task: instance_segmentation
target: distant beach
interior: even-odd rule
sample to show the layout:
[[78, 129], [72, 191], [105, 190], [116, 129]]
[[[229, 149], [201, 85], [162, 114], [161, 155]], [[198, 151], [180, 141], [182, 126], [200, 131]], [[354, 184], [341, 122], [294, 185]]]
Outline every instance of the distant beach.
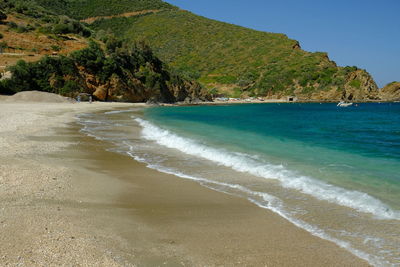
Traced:
[[369, 266], [365, 262], [333, 243], [314, 236], [275, 214], [236, 196], [221, 193], [201, 186], [195, 182], [185, 180], [147, 168], [144, 163], [136, 162], [130, 157], [111, 151], [112, 145], [107, 141], [97, 140], [80, 132], [82, 126], [76, 123], [75, 117], [80, 114], [96, 112], [100, 114], [114, 110], [143, 108], [142, 104], [96, 103], [33, 103], [24, 101], [0, 102], [0, 139], [1, 143], [0, 158], [0, 186], [1, 216], [0, 252], [1, 262], [6, 265], [47, 266], [51, 265], [124, 266], [157, 266], [161, 265], [184, 266], [218, 266], [222, 265], [275, 266]]

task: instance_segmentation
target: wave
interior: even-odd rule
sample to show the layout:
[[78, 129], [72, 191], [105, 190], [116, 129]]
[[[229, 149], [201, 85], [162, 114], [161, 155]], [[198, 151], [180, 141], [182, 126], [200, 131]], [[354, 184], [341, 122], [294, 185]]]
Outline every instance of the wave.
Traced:
[[[383, 247], [378, 246], [379, 252], [366, 253], [367, 251], [348, 240], [344, 240], [329, 228], [325, 229], [302, 220], [297, 215], [297, 210], [286, 204], [282, 199], [264, 192], [255, 191], [240, 184], [215, 181], [200, 177], [199, 175], [193, 176], [183, 173], [176, 169], [166, 167], [162, 161], [143, 150], [143, 144], [149, 145], [154, 149], [153, 143], [178, 150], [182, 152], [208, 160], [220, 165], [229, 167], [234, 170], [249, 173], [267, 179], [274, 179], [279, 181], [282, 186], [304, 192], [297, 187], [296, 183], [290, 184], [285, 184], [287, 179], [308, 178], [298, 180], [297, 184], [301, 182], [314, 183], [314, 186], [319, 186], [321, 182], [324, 190], [330, 190], [330, 194], [341, 193], [338, 198], [348, 192], [347, 198], [355, 197], [351, 193], [355, 192], [332, 186], [309, 177], [304, 177], [286, 169], [280, 165], [274, 165], [264, 161], [259, 156], [213, 148], [197, 141], [183, 137], [159, 127], [145, 120], [127, 116], [135, 119], [135, 126], [137, 122], [141, 127], [141, 136], [151, 142], [149, 143], [137, 140], [136, 134], [133, 139], [126, 133], [116, 136], [115, 131], [106, 131], [114, 128], [117, 121], [108, 119], [104, 116], [96, 117], [91, 114], [82, 114], [77, 117], [78, 123], [82, 125], [81, 131], [87, 135], [114, 144], [106, 150], [114, 152], [126, 154], [136, 160], [145, 164], [150, 168], [186, 179], [193, 180], [204, 186], [217, 191], [245, 198], [259, 207], [267, 209], [281, 216], [296, 226], [305, 230], [317, 237], [333, 242], [374, 266], [397, 266], [387, 260], [382, 251]], [[385, 213], [386, 205], [373, 197], [367, 195], [367, 199], [372, 199], [377, 202], [370, 202], [379, 206], [372, 209], [375, 213], [366, 211], [381, 219], [395, 218], [399, 217], [397, 211], [392, 211], [382, 216], [377, 212]], [[367, 243], [371, 240], [382, 240], [368, 234], [363, 234], [361, 242]], [[123, 125], [131, 125], [133, 121], [124, 121]], [[360, 197], [367, 194], [358, 191]], [[332, 198], [331, 202], [338, 203]], [[258, 171], [251, 172], [251, 168]], [[308, 193], [316, 197], [316, 195]]]
[[127, 110], [118, 110], [105, 112], [103, 113], [107, 115], [116, 114], [124, 113], [133, 112], [141, 109], [129, 109]]
[[278, 180], [282, 186], [289, 189], [293, 189], [312, 196], [318, 199], [323, 200], [356, 210], [360, 212], [371, 214], [379, 219], [400, 220], [400, 212], [392, 209], [381, 201], [363, 192], [347, 190], [306, 176], [300, 175], [292, 171], [286, 169], [281, 165], [276, 165], [258, 160], [250, 155], [236, 153], [220, 149], [213, 148], [190, 139], [179, 136], [167, 130], [161, 128], [145, 120], [139, 118], [135, 118], [142, 128], [142, 136], [148, 140], [154, 141], [160, 145], [170, 148], [176, 149], [187, 154], [209, 160], [239, 172], [248, 173], [252, 175], [266, 179]]
[[233, 195], [238, 195], [242, 197], [245, 195], [249, 201], [262, 208], [267, 209], [279, 215], [295, 225], [296, 226], [305, 230], [315, 236], [332, 242], [349, 251], [358, 257], [365, 260], [375, 266], [391, 266], [391, 264], [382, 258], [368, 254], [360, 250], [356, 249], [348, 242], [334, 238], [321, 229], [317, 227], [296, 218], [291, 215], [291, 212], [286, 209], [281, 199], [264, 192], [253, 191], [246, 187], [238, 184], [232, 184], [210, 180], [205, 178], [188, 175], [173, 169], [156, 164], [149, 163], [147, 159], [137, 156], [133, 146], [126, 142], [123, 142], [124, 146], [129, 147], [129, 151], [125, 152], [128, 155], [137, 161], [145, 163], [147, 167], [155, 170], [182, 178], [195, 181], [208, 188], [221, 192]]
[[[331, 235], [326, 231], [316, 226], [297, 218], [296, 213], [279, 198], [264, 192], [254, 191], [242, 185], [232, 183], [220, 182], [211, 180], [201, 177], [188, 175], [175, 169], [163, 166], [162, 162], [158, 163], [153, 157], [147, 157], [147, 153], [142, 157], [136, 143], [131, 143], [130, 139], [125, 137], [115, 138], [115, 132], [108, 133], [101, 131], [105, 128], [115, 125], [115, 121], [109, 121], [102, 119], [98, 120], [86, 114], [77, 117], [79, 122], [82, 126], [81, 131], [87, 135], [103, 141], [111, 142], [116, 145], [106, 150], [128, 155], [137, 161], [144, 163], [150, 168], [165, 173], [177, 176], [186, 179], [193, 180], [204, 186], [217, 191], [246, 198], [251, 202], [258, 206], [269, 210], [281, 216], [296, 226], [305, 230], [313, 235], [323, 239], [328, 240], [349, 251], [353, 254], [375, 266], [395, 266], [390, 263], [381, 255], [367, 253], [353, 246], [350, 242], [342, 240]], [[268, 164], [262, 161], [259, 157], [242, 153], [226, 151], [221, 149], [215, 149], [190, 139], [182, 137], [156, 126], [150, 122], [140, 119], [134, 119], [142, 128], [141, 136], [146, 139], [167, 147], [177, 149], [188, 154], [211, 160], [217, 164], [230, 167], [234, 170], [251, 173], [246, 170], [254, 166], [262, 165], [266, 168], [270, 167], [271, 169], [268, 173], [272, 178], [265, 175], [260, 177], [271, 179], [277, 179], [284, 183], [278, 178], [273, 178], [272, 173], [286, 171], [283, 166]], [[373, 237], [366, 236], [364, 243]], [[233, 166], [238, 163], [237, 169]], [[288, 171], [292, 176], [295, 174]]]

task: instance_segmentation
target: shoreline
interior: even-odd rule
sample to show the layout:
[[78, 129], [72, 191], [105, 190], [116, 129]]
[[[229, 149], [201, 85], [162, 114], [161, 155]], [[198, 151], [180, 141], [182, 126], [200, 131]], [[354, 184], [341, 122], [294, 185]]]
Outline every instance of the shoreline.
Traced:
[[[331, 242], [315, 237], [271, 212], [257, 207], [246, 200], [211, 190], [193, 182], [152, 170], [128, 157], [106, 151], [107, 143], [96, 140], [79, 132], [79, 127], [70, 114], [57, 119], [55, 115], [64, 106], [68, 111], [74, 104], [58, 104], [46, 110], [51, 114], [39, 116], [29, 129], [7, 126], [12, 132], [18, 130], [18, 136], [0, 131], [3, 145], [10, 141], [19, 141], [17, 147], [10, 145], [0, 155], [5, 164], [1, 170], [6, 177], [5, 182], [15, 181], [11, 195], [7, 190], [0, 190], [4, 218], [1, 223], [3, 233], [1, 239], [0, 256], [10, 264], [52, 264], [63, 265], [76, 264], [117, 266], [126, 265], [161, 265], [165, 263], [172, 265], [214, 266], [219, 265], [256, 265], [291, 266], [295, 265], [354, 266], [368, 266], [367, 263]], [[29, 113], [43, 113], [40, 108], [27, 104], [10, 104], [22, 119]], [[136, 107], [131, 104], [101, 104], [98, 110], [109, 110], [115, 107]], [[74, 110], [72, 114], [97, 110], [91, 106], [91, 110]], [[42, 128], [38, 129], [39, 120], [46, 120]], [[46, 127], [57, 128], [53, 133]], [[23, 126], [29, 125], [25, 119]], [[8, 248], [3, 244], [12, 244]]]
[[[213, 105], [225, 105], [246, 104], [336, 104], [340, 101], [331, 100], [333, 101], [318, 101], [314, 100], [306, 101], [288, 101], [284, 100], [274, 99], [275, 100], [255, 101], [207, 101], [195, 103], [161, 103], [154, 105], [149, 104], [149, 106], [190, 106]], [[354, 104], [359, 104], [380, 103], [400, 103], [400, 101], [374, 101], [370, 100], [372, 101], [351, 102]]]

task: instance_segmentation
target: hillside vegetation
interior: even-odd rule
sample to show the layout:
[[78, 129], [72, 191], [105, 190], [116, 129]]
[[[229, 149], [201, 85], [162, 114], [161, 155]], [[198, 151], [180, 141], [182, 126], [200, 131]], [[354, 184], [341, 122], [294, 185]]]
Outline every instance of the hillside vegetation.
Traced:
[[198, 98], [207, 99], [207, 94], [202, 95], [202, 88], [197, 84], [183, 79], [168, 71], [167, 67], [154, 55], [149, 47], [144, 44], [136, 44], [130, 47], [124, 47], [122, 43], [117, 41], [107, 42], [106, 51], [97, 43], [92, 41], [87, 48], [73, 52], [70, 56], [44, 57], [39, 62], [27, 63], [21, 60], [14, 66], [9, 68], [13, 78], [0, 81], [0, 93], [14, 93], [22, 91], [39, 90], [74, 97], [81, 92], [93, 95], [99, 100], [125, 101], [142, 102], [150, 100], [157, 102], [170, 102], [183, 101], [187, 98], [191, 99]]
[[146, 10], [177, 9], [173, 6], [160, 0], [33, 0], [37, 3], [42, 6], [47, 8], [57, 14], [63, 14], [75, 19], [85, 19], [91, 17], [106, 16], [117, 15], [122, 13]]
[[[379, 99], [378, 87], [371, 76], [365, 71], [354, 66], [340, 67], [323, 52], [312, 53], [302, 50], [299, 43], [283, 34], [257, 31], [242, 27], [205, 18], [177, 8], [160, 0], [32, 0], [30, 1], [19, 1], [41, 6], [59, 18], [70, 18], [75, 21], [79, 20], [84, 29], [89, 28], [91, 36], [101, 39], [111, 33], [128, 43], [145, 41], [152, 49], [157, 57], [167, 64], [174, 73], [178, 73], [187, 80], [197, 80], [213, 95], [223, 94], [232, 97], [260, 96], [270, 98], [285, 98], [292, 95], [304, 100], [336, 100], [343, 99], [355, 101]], [[90, 25], [81, 22], [89, 18]]]
[[[154, 49], [156, 53], [162, 59], [189, 77], [196, 78], [211, 90], [216, 89], [231, 96], [266, 96], [272, 98], [278, 98], [290, 95], [295, 95], [307, 99], [340, 99], [348, 96], [354, 100], [355, 94], [347, 91], [361, 90], [375, 94], [377, 89], [376, 85], [366, 72], [354, 67], [341, 68], [328, 58], [327, 54], [322, 52], [310, 53], [302, 50], [298, 42], [290, 39], [284, 34], [262, 32], [212, 20], [181, 10], [166, 10], [158, 13], [126, 18], [116, 18], [99, 20], [91, 25], [94, 30], [110, 30], [124, 37], [128, 40], [146, 40]], [[368, 84], [364, 85], [361, 80], [370, 80]], [[357, 72], [356, 76], [351, 74]]]
[[[0, 3], [0, 7], [2, 11], [10, 15], [13, 15], [21, 20], [27, 21], [28, 25], [15, 25], [11, 22], [8, 22], [8, 26], [12, 29], [13, 27], [18, 32], [22, 33], [37, 30], [40, 32], [47, 33], [61, 34], [72, 33], [78, 34], [85, 37], [89, 37], [91, 35], [91, 31], [85, 25], [74, 19], [65, 16], [61, 16], [61, 14], [52, 12], [50, 8], [46, 5], [41, 5], [37, 2], [33, 0], [32, 1], [12, 0], [2, 0]], [[48, 1], [51, 2], [58, 3], [64, 1]]]
[[[31, 1], [8, 0], [4, 0], [0, 2], [0, 7], [4, 16], [0, 23], [1, 39], [1, 46], [4, 52], [10, 52], [20, 54], [30, 54], [31, 56], [56, 53], [67, 53], [85, 47], [87, 43], [86, 39], [92, 35], [92, 31], [82, 23], [69, 17], [56, 15], [50, 12], [46, 9]], [[9, 65], [5, 62], [0, 62], [1, 65]]]
[[45, 8], [32, 1], [10, 0], [1, 0], [0, 5], [0, 73], [5, 71], [6, 68], [15, 64], [19, 60], [24, 60], [28, 62], [34, 62], [39, 60], [45, 55], [66, 54], [83, 48], [87, 46], [88, 38], [92, 35], [92, 31], [82, 23], [66, 16], [54, 14]]
[[[39, 5], [40, 1], [3, 0], [0, 4], [1, 10], [0, 16], [1, 44], [2, 51], [8, 53], [0, 53], [0, 65], [5, 63], [7, 74], [0, 81], [0, 94], [12, 94], [22, 91], [36, 90], [60, 94], [73, 97], [81, 93], [89, 94], [100, 100], [143, 102], [144, 101], [167, 102], [202, 100], [210, 99], [199, 83], [183, 78], [172, 70], [157, 57], [149, 46], [142, 42], [134, 42], [126, 43], [118, 39], [113, 34], [105, 33], [97, 40], [89, 39], [97, 35], [83, 23], [64, 15], [58, 15], [55, 9]], [[64, 1], [52, 1], [52, 7], [58, 7], [68, 2]], [[139, 1], [145, 6], [148, 1]], [[107, 1], [115, 3], [118, 1]]]

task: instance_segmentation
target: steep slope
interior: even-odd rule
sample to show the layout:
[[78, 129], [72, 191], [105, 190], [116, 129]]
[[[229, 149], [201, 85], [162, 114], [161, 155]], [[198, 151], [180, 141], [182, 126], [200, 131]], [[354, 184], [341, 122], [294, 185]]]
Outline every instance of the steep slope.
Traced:
[[216, 88], [221, 92], [227, 92], [230, 96], [248, 95], [266, 96], [272, 98], [279, 98], [290, 95], [295, 95], [304, 99], [327, 100], [335, 100], [349, 97], [353, 100], [359, 100], [374, 99], [378, 88], [368, 73], [355, 67], [340, 68], [328, 58], [327, 53], [310, 53], [302, 50], [298, 42], [290, 39], [283, 34], [262, 32], [212, 20], [181, 10], [166, 10], [157, 13], [139, 16], [98, 20], [91, 25], [96, 31], [103, 30], [110, 30], [130, 40], [145, 40], [154, 48], [156, 53], [162, 59], [190, 77], [196, 78], [210, 89]]
[[0, 1], [0, 10], [3, 12], [4, 16], [0, 23], [0, 72], [9, 66], [14, 65], [17, 61], [22, 59], [31, 62], [39, 60], [43, 55], [63, 54], [67, 54], [73, 51], [81, 49], [87, 46], [87, 37], [91, 36], [91, 31], [80, 22], [64, 16], [58, 16], [51, 13], [47, 10], [37, 5], [33, 2], [10, 0]]
[[[1, 9], [0, 20], [1, 39], [0, 64], [4, 71], [0, 75], [0, 94], [10, 94], [27, 90], [36, 90], [56, 93], [73, 97], [80, 93], [90, 94], [99, 100], [127, 101], [140, 102], [148, 101], [165, 102], [208, 100], [209, 96], [198, 83], [181, 77], [155, 56], [150, 47], [142, 43], [134, 43], [126, 44], [111, 34], [103, 34], [101, 40], [94, 41], [89, 38], [93, 32], [80, 22], [63, 15], [59, 15], [42, 7], [33, 1], [3, 0], [0, 4]], [[53, 6], [66, 1], [53, 1]], [[143, 4], [149, 1], [139, 1]]]

